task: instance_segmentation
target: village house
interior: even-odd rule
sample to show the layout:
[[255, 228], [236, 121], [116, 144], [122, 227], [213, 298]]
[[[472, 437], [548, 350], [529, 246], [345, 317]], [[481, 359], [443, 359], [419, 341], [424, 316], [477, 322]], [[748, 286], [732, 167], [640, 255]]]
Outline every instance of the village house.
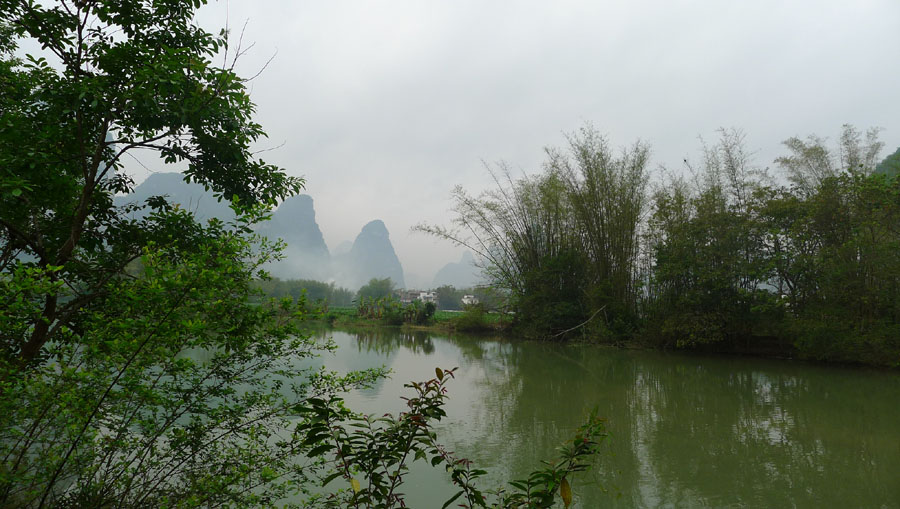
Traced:
[[436, 303], [437, 297], [435, 292], [431, 292], [416, 290], [401, 290], [399, 293], [400, 302], [404, 304], [409, 304], [417, 300], [426, 303]]

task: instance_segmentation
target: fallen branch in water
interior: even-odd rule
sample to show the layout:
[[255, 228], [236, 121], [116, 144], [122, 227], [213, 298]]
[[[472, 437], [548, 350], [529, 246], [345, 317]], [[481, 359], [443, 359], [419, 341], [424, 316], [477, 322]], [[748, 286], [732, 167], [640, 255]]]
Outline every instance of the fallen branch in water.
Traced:
[[551, 339], [556, 338], [583, 326], [590, 322], [593, 318], [597, 316], [597, 314], [605, 309], [606, 305], [603, 306], [596, 310], [593, 315], [586, 320], [580, 324], [573, 327], [565, 330], [557, 334], [550, 337]]

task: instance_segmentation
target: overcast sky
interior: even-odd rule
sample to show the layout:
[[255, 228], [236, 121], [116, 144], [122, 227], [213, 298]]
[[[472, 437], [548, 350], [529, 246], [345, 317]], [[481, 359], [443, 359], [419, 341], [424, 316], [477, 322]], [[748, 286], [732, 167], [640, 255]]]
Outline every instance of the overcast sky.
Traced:
[[275, 58], [252, 84], [251, 96], [258, 106], [258, 120], [270, 135], [263, 158], [307, 179], [307, 193], [314, 198], [318, 222], [330, 247], [354, 238], [365, 223], [378, 217], [386, 223], [411, 286], [428, 284], [438, 268], [460, 257], [461, 250], [408, 230], [417, 222], [447, 223], [450, 191], [457, 183], [475, 192], [490, 185], [482, 163], [503, 160], [526, 173], [540, 169], [544, 147], [564, 144], [564, 134], [590, 122], [619, 146], [641, 138], [652, 145], [655, 164], [678, 168], [683, 158], [697, 155], [699, 135], [714, 140], [717, 127], [741, 127], [760, 167], [771, 166], [785, 138], [815, 133], [835, 140], [843, 123], [884, 128], [885, 156], [900, 145], [900, 64], [900, 0], [766, 1], [762, 0], [496, 1], [363, 1], [230, 0], [202, 8], [197, 22], [211, 31], [227, 24], [237, 33], [246, 20], [245, 44], [256, 43], [237, 65], [241, 75], [254, 75], [271, 56]]

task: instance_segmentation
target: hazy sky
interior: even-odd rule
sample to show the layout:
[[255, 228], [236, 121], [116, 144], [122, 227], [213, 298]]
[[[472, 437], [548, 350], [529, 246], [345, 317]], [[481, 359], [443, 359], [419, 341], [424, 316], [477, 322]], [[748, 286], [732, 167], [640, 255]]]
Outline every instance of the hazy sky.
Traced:
[[678, 168], [683, 158], [697, 155], [699, 135], [712, 140], [718, 127], [741, 127], [760, 167], [771, 166], [785, 138], [815, 133], [835, 139], [843, 123], [884, 128], [885, 156], [900, 145], [900, 64], [900, 0], [784, 1], [755, 0], [505, 1], [246, 1], [230, 0], [202, 8], [197, 22], [211, 30], [228, 24], [236, 34], [247, 21], [244, 44], [255, 44], [237, 65], [241, 75], [254, 75], [272, 55], [276, 56], [251, 86], [259, 120], [271, 137], [262, 147], [277, 147], [262, 156], [307, 179], [307, 192], [314, 198], [317, 218], [329, 247], [354, 238], [366, 221], [384, 219], [411, 286], [429, 283], [435, 271], [462, 254], [459, 249], [408, 230], [419, 221], [447, 223], [450, 191], [457, 183], [475, 192], [490, 185], [482, 163], [503, 160], [525, 172], [536, 172], [544, 158], [543, 147], [563, 145], [563, 134], [590, 122], [619, 146], [641, 138], [653, 146], [654, 164]]

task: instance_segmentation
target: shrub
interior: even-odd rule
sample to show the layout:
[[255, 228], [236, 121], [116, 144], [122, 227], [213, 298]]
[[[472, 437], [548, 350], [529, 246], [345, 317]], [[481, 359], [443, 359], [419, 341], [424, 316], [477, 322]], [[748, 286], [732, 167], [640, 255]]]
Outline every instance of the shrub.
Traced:
[[464, 332], [481, 332], [493, 329], [488, 320], [487, 315], [482, 304], [476, 304], [467, 307], [465, 311], [451, 321], [452, 327], [456, 330]]

